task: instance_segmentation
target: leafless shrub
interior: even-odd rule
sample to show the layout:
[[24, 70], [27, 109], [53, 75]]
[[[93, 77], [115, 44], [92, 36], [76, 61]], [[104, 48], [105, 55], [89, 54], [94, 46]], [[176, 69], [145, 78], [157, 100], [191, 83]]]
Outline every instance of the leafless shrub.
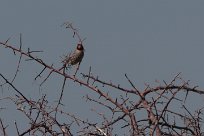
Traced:
[[[198, 136], [203, 135], [203, 107], [197, 107], [197, 110], [193, 111], [190, 110], [187, 103], [189, 95], [195, 95], [203, 97], [204, 91], [197, 88], [199, 86], [190, 86], [188, 81], [183, 80], [180, 73], [175, 76], [170, 82], [158, 82], [158, 86], [152, 87], [147, 84], [144, 90], [137, 89], [133, 82], [134, 80], [129, 78], [127, 74], [124, 75], [131, 88], [126, 88], [112, 82], [102, 80], [93, 74], [90, 66], [88, 73], [82, 73], [77, 76], [68, 74], [65, 67], [57, 67], [48, 64], [40, 58], [39, 58], [34, 54], [42, 51], [32, 51], [31, 49], [23, 50], [22, 47], [22, 37], [20, 34], [20, 46], [17, 48], [10, 44], [9, 43], [9, 39], [4, 42], [0, 42], [1, 47], [6, 48], [14, 53], [15, 56], [19, 58], [18, 61], [15, 74], [11, 80], [8, 80], [4, 73], [0, 73], [1, 81], [1, 86], [4, 90], [8, 85], [15, 95], [1, 98], [0, 102], [4, 100], [12, 101], [16, 106], [18, 111], [25, 115], [24, 117], [28, 119], [29, 123], [24, 130], [19, 129], [19, 125], [22, 122], [14, 122], [16, 134], [19, 136], [30, 135], [37, 135], [70, 136], [74, 135], [72, 131], [72, 126], [77, 127], [79, 131], [76, 133], [79, 135], [91, 136], [92, 135], [102, 136], [125, 135], [136, 135], [179, 136], [193, 135]], [[51, 74], [56, 74], [64, 78], [62, 85], [59, 98], [56, 105], [52, 105], [50, 101], [49, 102], [45, 93], [38, 100], [27, 98], [13, 83], [17, 78], [22, 59], [25, 58], [33, 61], [33, 63], [41, 65], [44, 68], [36, 75], [35, 80], [42, 79], [45, 71], [48, 71], [48, 75], [43, 80], [40, 86], [46, 82], [50, 77]], [[101, 122], [92, 122], [87, 119], [83, 119], [64, 110], [59, 106], [63, 105], [62, 100], [66, 81], [75, 82], [75, 84], [89, 89], [86, 96], [84, 96], [85, 100], [94, 103], [112, 114], [101, 113], [94, 109], [91, 110], [101, 117]], [[0, 129], [1, 135], [7, 136], [7, 132], [10, 131], [6, 122], [7, 119], [0, 118]], [[77, 30], [69, 23], [65, 23], [66, 27], [73, 31], [73, 37], [76, 35], [80, 43], [83, 41], [80, 37]], [[119, 97], [114, 97], [105, 90], [107, 89], [110, 91], [118, 91]], [[124, 132], [124, 134], [117, 132], [116, 127], [122, 130], [129, 130]], [[99, 97], [94, 97], [89, 94], [98, 94]], [[59, 120], [60, 117], [70, 121], [65, 121]], [[7, 109], [1, 108], [0, 112]]]

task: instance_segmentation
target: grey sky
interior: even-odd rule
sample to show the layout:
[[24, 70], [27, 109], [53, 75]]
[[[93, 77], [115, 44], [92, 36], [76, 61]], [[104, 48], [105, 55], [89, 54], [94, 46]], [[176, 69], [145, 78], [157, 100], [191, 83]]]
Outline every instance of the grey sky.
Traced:
[[[111, 80], [117, 83], [120, 83], [125, 86], [129, 86], [123, 75], [127, 73], [137, 86], [141, 89], [145, 88], [144, 83], [154, 84], [154, 79], [170, 81], [177, 73], [182, 72], [182, 75], [185, 80], [191, 80], [191, 84], [198, 85], [203, 89], [204, 71], [204, 1], [200, 0], [195, 1], [189, 0], [155, 0], [143, 1], [145, 0], [129, 1], [119, 0], [111, 1], [103, 0], [105, 1], [88, 0], [84, 1], [52, 0], [20, 0], [16, 1], [12, 0], [1, 0], [0, 5], [0, 40], [3, 41], [11, 37], [10, 44], [19, 46], [19, 33], [23, 33], [23, 43], [24, 49], [28, 48], [46, 51], [39, 55], [49, 63], [59, 67], [61, 59], [60, 57], [74, 49], [77, 40], [72, 38], [72, 32], [60, 26], [63, 22], [68, 21], [72, 22], [75, 27], [79, 28], [79, 32], [82, 38], [87, 38], [84, 43], [86, 53], [79, 72], [88, 72], [89, 66], [93, 68], [93, 73], [105, 80]], [[76, 102], [76, 107], [80, 106], [82, 101], [77, 101], [88, 92], [80, 88], [75, 89], [75, 84], [68, 83], [69, 88], [65, 95], [66, 98], [65, 103]], [[18, 62], [13, 60], [12, 52], [5, 50], [0, 51], [1, 65], [0, 71], [5, 73], [5, 75], [12, 75], [16, 67], [8, 67], [11, 63]], [[28, 89], [30, 85], [20, 86], [27, 81], [34, 81], [26, 75], [32, 71], [33, 78], [42, 68], [30, 62], [25, 64], [25, 74], [20, 75], [29, 80], [16, 82], [19, 88]], [[53, 76], [44, 87], [44, 91], [50, 93], [49, 97], [55, 99], [57, 94], [56, 90], [60, 90], [61, 84], [57, 85], [55, 89], [51, 90], [53, 83], [58, 83]], [[34, 89], [24, 92], [31, 97]], [[72, 111], [78, 112], [77, 108]]]

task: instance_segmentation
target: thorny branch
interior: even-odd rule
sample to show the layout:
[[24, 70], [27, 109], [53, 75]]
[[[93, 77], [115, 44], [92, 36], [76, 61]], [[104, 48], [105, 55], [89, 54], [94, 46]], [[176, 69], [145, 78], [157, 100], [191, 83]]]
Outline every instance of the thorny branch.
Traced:
[[[192, 87], [188, 85], [189, 81], [185, 82], [179, 72], [169, 83], [164, 81], [163, 83], [151, 88], [149, 84], [144, 90], [140, 89], [140, 90], [134, 85], [132, 80], [126, 74], [124, 75], [130, 85], [130, 88], [121, 86], [120, 84], [114, 84], [116, 83], [101, 80], [99, 76], [95, 76], [92, 72], [92, 67], [89, 67], [87, 74], [81, 72], [82, 78], [75, 75], [71, 75], [61, 70], [63, 66], [58, 67], [48, 64], [33, 54], [39, 51], [33, 51], [29, 49], [25, 52], [22, 48], [22, 40], [20, 34], [20, 47], [16, 48], [8, 43], [9, 39], [5, 42], [0, 42], [1, 46], [13, 51], [15, 55], [19, 55], [19, 58], [14, 78], [10, 81], [4, 74], [0, 73], [1, 81], [1, 86], [3, 89], [5, 85], [9, 85], [13, 90], [15, 95], [11, 99], [11, 95], [5, 99], [0, 99], [0, 102], [4, 100], [10, 100], [16, 104], [18, 111], [25, 115], [25, 119], [29, 120], [29, 125], [25, 126], [23, 130], [18, 128], [21, 122], [15, 122], [16, 133], [18, 136], [31, 135], [36, 135], [71, 136], [75, 134], [72, 132], [77, 130], [77, 135], [98, 135], [102, 136], [123, 135], [121, 134], [134, 136], [137, 135], [155, 135], [159, 136], [168, 135], [193, 135], [200, 136], [204, 134], [203, 121], [203, 107], [197, 107], [197, 111], [192, 111], [186, 107], [187, 103], [187, 95], [189, 98], [193, 94], [198, 94], [202, 97], [204, 91], [196, 86]], [[59, 92], [59, 97], [56, 105], [52, 105], [50, 101], [47, 100], [47, 95], [42, 95], [42, 97], [36, 100], [33, 97], [28, 99], [14, 83], [21, 64], [22, 58], [26, 58], [43, 67], [34, 80], [45, 77], [43, 75], [45, 71], [49, 71], [48, 74], [41, 84], [45, 84], [45, 81], [52, 77], [49, 75], [54, 74], [58, 75], [64, 79]], [[101, 116], [101, 120], [95, 122], [90, 119], [82, 119], [74, 114], [65, 111], [63, 107], [63, 93], [67, 86], [64, 85], [68, 82], [76, 85], [80, 85], [88, 90], [85, 100], [99, 106], [104, 111], [98, 111], [98, 109], [90, 108], [99, 116]], [[0, 117], [0, 131], [2, 135], [7, 136], [8, 128]], [[71, 29], [81, 42], [83, 41], [74, 27], [69, 23], [65, 26]], [[172, 106], [177, 106], [180, 111], [172, 109]], [[98, 94], [95, 97], [88, 94]]]

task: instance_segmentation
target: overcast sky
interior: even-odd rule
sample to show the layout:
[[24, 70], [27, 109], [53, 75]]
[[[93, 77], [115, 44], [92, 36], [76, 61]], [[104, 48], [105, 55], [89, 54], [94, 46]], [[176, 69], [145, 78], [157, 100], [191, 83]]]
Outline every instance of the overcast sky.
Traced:
[[[58, 1], [54, 0], [1, 0], [0, 5], [0, 41], [4, 41], [11, 36], [10, 44], [17, 46], [19, 45], [19, 33], [23, 34], [23, 45], [24, 49], [30, 48], [34, 50], [43, 50], [45, 53], [37, 54], [50, 64], [54, 64], [56, 66], [60, 66], [61, 56], [74, 50], [77, 39], [72, 38], [72, 33], [68, 30], [60, 26], [66, 21], [72, 22], [75, 27], [79, 29], [79, 32], [82, 38], [86, 38], [84, 44], [86, 52], [80, 68], [80, 72], [88, 72], [89, 66], [91, 66], [94, 74], [105, 80], [123, 84], [129, 86], [125, 79], [124, 74], [127, 73], [139, 89], [145, 89], [144, 83], [154, 84], [155, 80], [163, 80], [170, 81], [177, 73], [182, 72], [182, 77], [186, 80], [190, 80], [192, 85], [197, 85], [204, 88], [204, 27], [204, 1], [200, 0], [195, 1], [189, 0], [134, 0], [127, 1], [121, 0], [116, 0], [110, 1], [106, 0], [100, 1], [92, 0], [80, 1], [62, 0]], [[26, 76], [32, 73], [33, 78], [41, 69], [41, 67], [30, 62], [26, 62], [21, 67], [25, 66], [24, 72], [21, 72], [20, 76], [25, 77], [23, 81], [19, 79], [16, 83], [17, 87], [22, 88], [29, 97], [33, 97], [33, 92], [36, 88], [30, 90], [30, 85], [35, 86], [38, 81], [34, 82], [32, 77]], [[1, 63], [0, 72], [9, 77], [13, 75], [15, 71], [15, 67], [11, 67], [10, 65], [16, 66], [17, 61], [10, 51], [1, 48], [0, 55]], [[75, 84], [69, 83], [68, 91], [64, 94], [67, 99], [63, 101], [66, 103], [76, 103], [76, 107], [71, 110], [76, 113], [83, 100], [79, 101], [88, 91], [80, 90], [83, 88], [74, 88]], [[49, 97], [55, 99], [55, 95], [59, 93], [55, 90], [60, 90], [61, 82], [56, 81], [53, 76], [43, 88], [44, 91], [49, 93]], [[54, 90], [52, 84], [57, 84], [55, 89]], [[24, 84], [29, 81], [30, 84]]]

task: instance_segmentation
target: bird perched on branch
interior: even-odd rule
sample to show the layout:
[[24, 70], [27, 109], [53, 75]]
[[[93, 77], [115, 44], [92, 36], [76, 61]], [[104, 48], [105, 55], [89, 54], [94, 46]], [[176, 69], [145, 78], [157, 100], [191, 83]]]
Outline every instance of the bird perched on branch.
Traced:
[[84, 56], [84, 48], [82, 44], [80, 43], [78, 44], [77, 45], [77, 46], [74, 52], [71, 54], [67, 56], [66, 57], [64, 61], [63, 60], [64, 66], [66, 66], [68, 65], [69, 66], [78, 64], [79, 66]]

